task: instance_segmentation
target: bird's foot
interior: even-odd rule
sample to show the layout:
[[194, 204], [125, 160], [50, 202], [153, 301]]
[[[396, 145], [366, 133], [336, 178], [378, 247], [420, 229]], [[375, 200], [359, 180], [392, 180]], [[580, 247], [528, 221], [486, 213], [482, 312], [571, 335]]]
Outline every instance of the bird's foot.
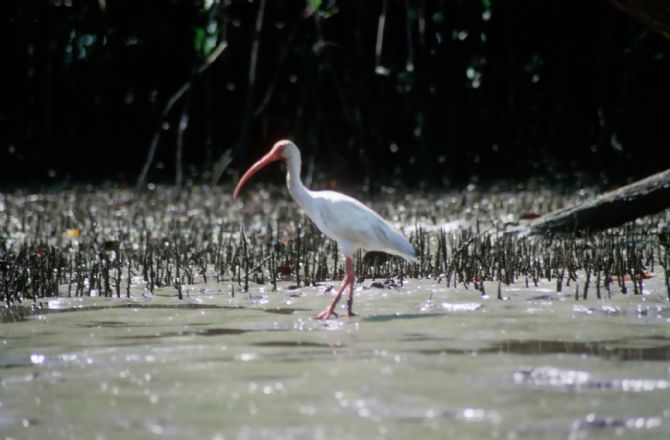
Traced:
[[314, 319], [321, 320], [326, 320], [333, 316], [336, 318], [340, 317], [338, 315], [332, 308], [328, 307], [328, 308], [316, 315]]

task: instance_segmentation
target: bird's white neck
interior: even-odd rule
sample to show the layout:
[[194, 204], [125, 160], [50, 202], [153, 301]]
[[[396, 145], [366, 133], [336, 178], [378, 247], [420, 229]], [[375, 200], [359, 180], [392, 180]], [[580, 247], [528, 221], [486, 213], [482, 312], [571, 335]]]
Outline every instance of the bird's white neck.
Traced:
[[309, 197], [308, 189], [302, 183], [300, 174], [301, 170], [301, 159], [299, 153], [297, 155], [293, 155], [286, 161], [287, 167], [287, 185], [289, 192], [295, 201], [305, 210]]

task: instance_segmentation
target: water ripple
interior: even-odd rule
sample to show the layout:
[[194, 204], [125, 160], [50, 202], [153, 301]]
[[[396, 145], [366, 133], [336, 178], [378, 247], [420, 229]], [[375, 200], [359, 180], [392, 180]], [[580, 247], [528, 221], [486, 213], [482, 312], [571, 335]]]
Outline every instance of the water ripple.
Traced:
[[602, 380], [595, 378], [590, 372], [577, 370], [565, 370], [547, 366], [527, 369], [521, 369], [514, 372], [513, 379], [517, 385], [527, 385], [535, 387], [552, 388], [565, 391], [594, 389], [601, 390], [611, 390], [637, 393], [669, 390], [670, 382], [663, 379], [649, 379], [629, 378], [609, 380]]

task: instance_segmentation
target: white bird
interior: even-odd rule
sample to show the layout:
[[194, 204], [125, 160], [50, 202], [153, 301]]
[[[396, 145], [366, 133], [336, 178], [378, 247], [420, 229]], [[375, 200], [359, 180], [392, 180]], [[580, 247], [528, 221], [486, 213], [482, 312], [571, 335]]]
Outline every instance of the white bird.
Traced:
[[247, 170], [240, 180], [234, 191], [233, 198], [237, 198], [240, 189], [251, 176], [273, 161], [285, 160], [287, 164], [287, 187], [292, 197], [324, 234], [338, 243], [339, 248], [346, 259], [346, 270], [344, 280], [333, 301], [325, 310], [317, 315], [315, 319], [328, 319], [331, 315], [338, 316], [334, 309], [339, 301], [345, 288], [349, 286], [349, 298], [347, 302], [347, 312], [350, 317], [354, 315], [352, 310], [355, 276], [353, 264], [353, 255], [356, 249], [371, 251], [380, 251], [399, 256], [410, 262], [416, 262], [415, 250], [408, 240], [375, 212], [354, 198], [334, 191], [311, 191], [304, 186], [300, 178], [301, 164], [300, 151], [292, 141], [282, 140], [274, 144], [269, 152]]

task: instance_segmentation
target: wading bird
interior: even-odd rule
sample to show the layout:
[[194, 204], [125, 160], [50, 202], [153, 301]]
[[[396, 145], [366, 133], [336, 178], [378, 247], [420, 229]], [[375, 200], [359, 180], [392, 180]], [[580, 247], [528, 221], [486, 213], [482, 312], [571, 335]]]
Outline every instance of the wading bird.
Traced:
[[293, 198], [322, 232], [331, 239], [335, 240], [346, 259], [346, 270], [344, 280], [333, 301], [326, 309], [317, 315], [315, 319], [327, 319], [332, 315], [337, 316], [335, 308], [347, 286], [349, 287], [349, 297], [347, 303], [347, 312], [350, 317], [354, 315], [352, 310], [355, 276], [353, 264], [353, 255], [356, 249], [371, 251], [380, 251], [399, 256], [410, 262], [416, 262], [415, 250], [410, 242], [374, 211], [355, 199], [334, 191], [311, 191], [304, 186], [300, 178], [301, 164], [301, 155], [296, 145], [290, 141], [284, 140], [275, 143], [269, 152], [247, 170], [240, 180], [234, 191], [233, 198], [237, 198], [240, 189], [251, 176], [270, 163], [283, 159], [287, 165], [287, 184], [289, 192]]

